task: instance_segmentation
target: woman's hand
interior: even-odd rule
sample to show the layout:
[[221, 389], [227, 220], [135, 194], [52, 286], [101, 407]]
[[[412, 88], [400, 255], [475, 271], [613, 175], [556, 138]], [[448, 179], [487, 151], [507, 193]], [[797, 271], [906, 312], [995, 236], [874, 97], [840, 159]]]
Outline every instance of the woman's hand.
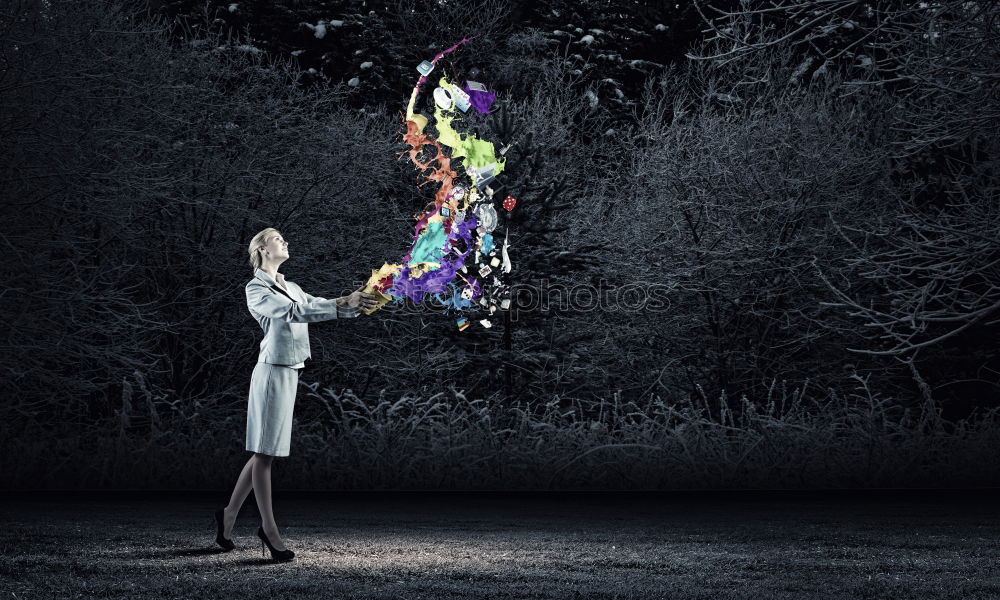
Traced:
[[365, 311], [373, 309], [378, 306], [378, 299], [375, 295], [362, 292], [364, 286], [363, 286], [346, 297], [346, 303], [348, 307], [355, 308], [360, 308]]

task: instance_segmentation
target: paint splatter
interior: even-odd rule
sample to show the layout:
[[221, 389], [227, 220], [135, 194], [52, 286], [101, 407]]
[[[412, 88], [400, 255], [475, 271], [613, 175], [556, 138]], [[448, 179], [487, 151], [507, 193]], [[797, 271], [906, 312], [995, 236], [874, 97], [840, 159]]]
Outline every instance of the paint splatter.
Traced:
[[[433, 120], [436, 135], [425, 131], [432, 121], [413, 110], [427, 78], [443, 57], [474, 38], [466, 38], [421, 64], [418, 69], [421, 74], [411, 93], [405, 115], [403, 141], [409, 148], [399, 156], [407, 156], [419, 173], [419, 188], [429, 184], [438, 185], [434, 198], [423, 213], [417, 215], [409, 250], [400, 264], [385, 263], [379, 270], [373, 270], [364, 290], [379, 296], [379, 304], [372, 312], [390, 301], [411, 300], [417, 304], [432, 297], [448, 311], [463, 312], [480, 306], [490, 314], [509, 305], [509, 285], [504, 279], [510, 268], [505, 227], [502, 269], [490, 268], [489, 263], [500, 264], [494, 231], [498, 223], [491, 185], [499, 185], [497, 177], [504, 171], [505, 158], [497, 155], [494, 143], [456, 129], [453, 123], [460, 110], [472, 107], [479, 113], [487, 112], [497, 96], [478, 82], [466, 82], [471, 103], [451, 102], [452, 95], [461, 98], [462, 94], [445, 76], [439, 76]], [[470, 321], [461, 316], [458, 330], [465, 330]], [[485, 329], [492, 325], [488, 317], [479, 321]], [[460, 160], [463, 168], [456, 168], [454, 162]]]

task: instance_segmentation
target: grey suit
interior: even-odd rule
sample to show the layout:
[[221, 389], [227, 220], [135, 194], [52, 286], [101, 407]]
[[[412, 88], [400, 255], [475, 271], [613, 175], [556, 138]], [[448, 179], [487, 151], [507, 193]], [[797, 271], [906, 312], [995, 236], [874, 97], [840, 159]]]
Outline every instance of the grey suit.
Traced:
[[307, 323], [349, 317], [357, 317], [361, 310], [337, 306], [335, 301], [309, 295], [293, 282], [285, 281], [285, 288], [259, 267], [245, 287], [248, 308], [252, 316], [257, 320], [264, 332], [256, 365], [251, 378], [247, 416], [246, 447], [248, 451], [277, 456], [289, 456], [292, 417], [298, 380], [298, 370], [311, 355]]
[[248, 309], [263, 329], [264, 337], [261, 341], [258, 362], [285, 365], [292, 365], [311, 358], [311, 352], [308, 334], [308, 323], [347, 317], [356, 317], [362, 312], [358, 308], [337, 307], [335, 301], [309, 295], [293, 282], [286, 280], [287, 292], [268, 274], [259, 268], [245, 287]]

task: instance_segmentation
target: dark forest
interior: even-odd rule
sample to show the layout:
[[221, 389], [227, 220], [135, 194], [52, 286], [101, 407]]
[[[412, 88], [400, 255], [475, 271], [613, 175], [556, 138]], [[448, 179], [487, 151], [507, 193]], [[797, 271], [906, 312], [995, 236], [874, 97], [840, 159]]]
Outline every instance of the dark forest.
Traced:
[[[466, 37], [479, 36], [439, 62], [441, 73], [488, 83], [498, 94], [492, 114], [466, 118], [469, 128], [510, 145], [504, 191], [519, 199], [507, 216], [515, 300], [493, 327], [457, 330], [454, 316], [432, 306], [386, 306], [368, 317], [312, 327], [312, 359], [301, 377], [293, 452], [310, 460], [290, 463], [275, 474], [284, 486], [305, 489], [559, 489], [784, 488], [994, 484], [1000, 381], [1000, 202], [998, 198], [998, 8], [995, 2], [799, 2], [754, 9], [754, 3], [413, 1], [380, 4], [357, 2], [152, 0], [84, 3], [16, 1], [0, 11], [0, 131], [4, 261], [0, 313], [4, 325], [2, 468], [6, 488], [213, 488], [226, 481], [241, 452], [248, 384], [262, 333], [246, 309], [247, 241], [264, 226], [280, 229], [293, 251], [284, 271], [305, 290], [331, 297], [357, 289], [378, 266], [403, 256], [416, 214], [435, 196], [403, 154], [404, 113], [418, 64]], [[416, 109], [433, 109], [428, 93]]]
[[1000, 1], [772, 0], [621, 1], [505, 0], [2, 0], [0, 6], [0, 319], [4, 334], [0, 364], [0, 595], [4, 598], [302, 598], [470, 600], [1000, 599], [997, 448], [1000, 438]]

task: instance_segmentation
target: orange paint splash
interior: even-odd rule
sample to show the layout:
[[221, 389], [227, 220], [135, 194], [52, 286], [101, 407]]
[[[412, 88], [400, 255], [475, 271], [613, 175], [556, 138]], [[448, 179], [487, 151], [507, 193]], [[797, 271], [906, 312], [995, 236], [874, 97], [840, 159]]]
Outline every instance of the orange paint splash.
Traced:
[[[447, 198], [458, 175], [452, 168], [450, 157], [445, 154], [439, 142], [431, 138], [429, 134], [422, 132], [420, 126], [412, 120], [406, 120], [407, 131], [403, 136], [404, 142], [410, 146], [409, 150], [400, 154], [408, 153], [411, 161], [426, 179], [419, 187], [431, 181], [440, 182], [441, 186], [435, 195], [435, 210], [424, 214], [417, 223], [415, 227], [416, 236], [429, 221], [431, 217], [437, 214]], [[432, 146], [436, 151], [436, 155], [423, 162], [417, 157], [425, 146]], [[429, 168], [431, 173], [423, 175]]]

